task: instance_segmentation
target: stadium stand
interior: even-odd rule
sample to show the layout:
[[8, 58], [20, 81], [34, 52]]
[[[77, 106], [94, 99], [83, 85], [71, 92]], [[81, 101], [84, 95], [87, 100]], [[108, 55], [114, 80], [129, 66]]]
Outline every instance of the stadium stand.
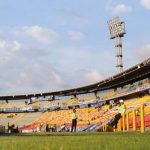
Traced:
[[[121, 73], [94, 84], [82, 87], [60, 91], [56, 91], [44, 93], [30, 94], [20, 95], [0, 96], [0, 115], [1, 125], [5, 126], [9, 123], [18, 126], [20, 131], [33, 132], [41, 130], [41, 131], [45, 131], [46, 126], [49, 125], [55, 126], [60, 132], [61, 130], [61, 126], [65, 124], [70, 128], [71, 122], [71, 113], [73, 108], [76, 108], [78, 117], [78, 131], [96, 131], [104, 128], [106, 129], [107, 124], [115, 117], [118, 108], [117, 104], [120, 99], [123, 99], [127, 109], [125, 116], [119, 121], [123, 122], [118, 125], [118, 130], [123, 130], [127, 129], [127, 125], [129, 121], [129, 127], [135, 129], [135, 124], [133, 118], [136, 118], [137, 127], [141, 127], [143, 133], [143, 128], [141, 122], [145, 119], [145, 127], [148, 127], [150, 124], [150, 84], [150, 58], [141, 63], [132, 67], [125, 71]], [[128, 116], [128, 122], [124, 125], [123, 121], [124, 117], [127, 118]], [[145, 113], [145, 118], [142, 118], [142, 113]], [[135, 113], [133, 112], [137, 112], [137, 116], [135, 117]], [[142, 106], [143, 108], [144, 111], [142, 111]]]

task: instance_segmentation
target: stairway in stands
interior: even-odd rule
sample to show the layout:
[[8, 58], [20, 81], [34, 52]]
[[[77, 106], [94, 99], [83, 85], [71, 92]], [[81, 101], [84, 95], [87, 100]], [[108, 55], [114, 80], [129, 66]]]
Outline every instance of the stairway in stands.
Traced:
[[19, 113], [15, 116], [12, 118], [7, 118], [7, 115], [9, 114], [3, 114], [2, 118], [1, 116], [0, 119], [0, 124], [6, 126], [7, 126], [7, 125], [9, 121], [10, 126], [11, 124], [15, 124], [15, 126], [21, 127], [25, 125], [30, 123], [36, 119], [41, 115], [41, 112], [36, 112], [32, 113]]
[[20, 127], [21, 127], [25, 125], [29, 124], [38, 118], [39, 118], [39, 116], [43, 113], [39, 112], [35, 112], [33, 113], [26, 113], [26, 115], [19, 120], [17, 121], [19, 122], [16, 122], [19, 128]]

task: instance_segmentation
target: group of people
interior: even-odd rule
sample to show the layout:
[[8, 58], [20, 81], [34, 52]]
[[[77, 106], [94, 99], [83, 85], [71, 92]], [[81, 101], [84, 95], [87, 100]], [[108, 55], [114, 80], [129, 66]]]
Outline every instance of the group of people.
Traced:
[[[118, 104], [117, 113], [113, 119], [111, 120], [110, 125], [111, 127], [115, 127], [116, 129], [118, 122], [125, 112], [126, 111], [126, 107], [123, 100], [121, 99]], [[77, 124], [77, 118], [76, 109], [73, 109], [72, 118], [71, 132], [74, 132], [72, 131], [76, 132]]]
[[15, 128], [15, 124], [9, 125], [9, 123], [8, 121], [7, 128], [7, 132], [10, 133], [19, 133], [19, 130], [17, 125]]
[[[115, 116], [114, 119], [111, 120], [109, 125], [113, 127], [115, 126], [116, 128], [119, 120], [125, 112], [126, 111], [126, 107], [123, 100], [121, 100], [120, 99], [119, 104], [117, 111], [118, 112]], [[76, 109], [73, 109], [72, 116], [71, 114], [72, 123], [71, 128], [71, 132], [76, 132], [77, 126], [77, 121], [78, 117], [77, 116]], [[18, 132], [18, 125], [15, 129], [15, 125], [11, 125], [11, 127], [8, 122], [8, 132]], [[51, 127], [53, 126], [49, 127], [47, 124], [46, 126], [46, 130], [47, 132], [51, 130], [53, 131], [51, 132], [55, 132], [56, 131], [56, 127]], [[38, 128], [39, 128], [39, 131], [41, 131], [42, 125], [40, 124]]]

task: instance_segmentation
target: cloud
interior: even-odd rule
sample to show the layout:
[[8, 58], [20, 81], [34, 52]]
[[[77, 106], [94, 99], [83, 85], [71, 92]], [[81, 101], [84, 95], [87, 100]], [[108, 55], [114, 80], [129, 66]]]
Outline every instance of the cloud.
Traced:
[[15, 40], [13, 41], [7, 41], [3, 39], [0, 39], [0, 47], [1, 57], [11, 54], [15, 53], [14, 52], [18, 51], [22, 48], [22, 44], [19, 42]]
[[117, 4], [113, 2], [110, 2], [106, 4], [106, 10], [110, 11], [114, 14], [118, 14], [122, 13], [131, 12], [132, 11], [132, 7], [128, 5], [124, 4]]
[[[12, 57], [17, 50], [18, 52], [18, 47], [20, 46], [21, 48], [21, 44], [17, 41], [10, 41], [12, 42], [8, 41], [4, 40], [5, 39], [0, 39], [0, 54], [1, 52], [0, 59], [0, 63], [1, 65], [7, 61], [9, 61]], [[5, 68], [4, 69], [5, 71]]]
[[71, 40], [74, 41], [80, 41], [84, 39], [85, 37], [84, 33], [80, 32], [69, 31], [68, 34]]
[[145, 8], [149, 10], [150, 10], [150, 0], [140, 0], [141, 5]]
[[[60, 90], [70, 88], [79, 87], [83, 85], [87, 85], [101, 80], [103, 78], [102, 74], [91, 66], [91, 69], [88, 68], [90, 64], [94, 64], [93, 62], [97, 61], [96, 59], [89, 61], [90, 58], [96, 56], [93, 53], [91, 54], [88, 49], [78, 48], [75, 49], [71, 48], [61, 51], [60, 55], [61, 55], [60, 59], [56, 59], [52, 62], [53, 55], [46, 50], [37, 48], [29, 47], [18, 42], [5, 41], [3, 45], [9, 45], [9, 49], [5, 46], [6, 49], [1, 49], [1, 57], [4, 57], [8, 50], [10, 55], [7, 55], [8, 59], [4, 62], [3, 60], [0, 64], [0, 72], [1, 76], [0, 81], [0, 89], [2, 94], [8, 94], [15, 93], [13, 94], [26, 93], [30, 93], [43, 92], [53, 90]], [[12, 50], [15, 46], [19, 49], [16, 51]], [[55, 51], [60, 52], [56, 48]], [[99, 61], [99, 56], [98, 59]]]
[[46, 91], [53, 88], [57, 89], [61, 87], [63, 87], [63, 81], [59, 72], [56, 68], [55, 65], [52, 65], [51, 62], [46, 59], [47, 55], [48, 55], [48, 51], [42, 49], [30, 47], [26, 45], [22, 44], [16, 40], [10, 41], [4, 39], [0, 39], [0, 72], [1, 76], [0, 81], [0, 87], [1, 93], [28, 93], [45, 90]]
[[67, 78], [65, 74], [64, 80], [66, 83], [66, 85], [65, 86], [74, 88], [75, 87], [85, 86], [91, 84], [101, 81], [103, 78], [104, 80], [104, 78], [103, 74], [99, 71], [95, 69], [81, 69], [83, 68], [75, 70], [72, 72], [67, 74]]
[[0, 40], [0, 49], [4, 49], [7, 45], [6, 46], [6, 41], [2, 40]]
[[56, 72], [53, 71], [52, 74], [52, 78], [55, 80], [53, 80], [57, 85], [62, 86], [64, 85], [64, 81], [61, 75]]
[[[92, 68], [99, 68], [103, 67], [103, 63], [98, 64], [96, 63], [101, 59], [102, 62], [109, 63], [104, 60], [106, 59], [105, 54], [101, 55], [101, 51], [96, 52], [94, 49], [89, 46], [68, 46], [52, 47], [54, 48], [42, 46], [39, 49], [39, 46], [32, 44], [32, 41], [23, 38], [19, 36], [10, 35], [10, 33], [14, 32], [9, 32], [9, 38], [5, 39], [0, 38], [0, 53], [1, 51], [0, 60], [0, 72], [1, 76], [0, 81], [0, 89], [2, 94], [21, 93], [28, 93], [43, 92], [53, 90], [60, 90], [70, 88], [79, 87], [83, 85], [87, 85], [94, 82], [100, 81], [103, 77], [100, 71]], [[80, 34], [71, 34], [74, 35], [79, 35], [73, 40], [79, 40], [83, 39], [81, 31]], [[18, 34], [27, 34], [21, 27]], [[18, 31], [14, 27], [12, 30]], [[108, 68], [105, 63], [106, 68]]]
[[39, 42], [43, 43], [44, 44], [50, 44], [50, 45], [54, 43], [59, 40], [60, 37], [58, 33], [55, 31], [51, 29], [42, 27], [36, 25], [34, 26], [27, 26], [23, 27], [18, 31], [15, 32], [15, 34], [25, 36], [30, 37], [34, 39]]
[[15, 93], [26, 93], [43, 92], [51, 90], [62, 89], [64, 88], [64, 83], [63, 76], [55, 66], [50, 62], [43, 58], [46, 58], [46, 56], [42, 57], [41, 52], [37, 51], [39, 54], [35, 56], [35, 52], [36, 48], [32, 50], [30, 49], [22, 49], [18, 52], [12, 54], [8, 56], [10, 58], [5, 61], [1, 62], [0, 67], [0, 72], [1, 76], [0, 81], [0, 85], [1, 93], [8, 94]]
[[138, 60], [138, 61], [142, 61], [146, 59], [150, 56], [150, 43], [148, 43], [143, 46], [139, 48], [133, 50], [132, 52], [132, 56]]
[[88, 71], [85, 75], [85, 79], [86, 78], [88, 83], [94, 83], [102, 80], [103, 78], [103, 76], [96, 70], [92, 70]]
[[[42, 91], [43, 89], [48, 90], [54, 88], [63, 87], [64, 83], [63, 79], [60, 73], [49, 63], [46, 66], [46, 62], [41, 62], [35, 61], [37, 62], [32, 63], [29, 65], [27, 65], [20, 71], [17, 82], [18, 83], [18, 87], [17, 88], [22, 85], [22, 86], [27, 88], [28, 89], [32, 90], [33, 88], [39, 91]], [[48, 83], [50, 84], [47, 84]]]
[[21, 49], [22, 48], [22, 44], [19, 42], [15, 40], [14, 42], [13, 40], [11, 47], [13, 51], [17, 51]]

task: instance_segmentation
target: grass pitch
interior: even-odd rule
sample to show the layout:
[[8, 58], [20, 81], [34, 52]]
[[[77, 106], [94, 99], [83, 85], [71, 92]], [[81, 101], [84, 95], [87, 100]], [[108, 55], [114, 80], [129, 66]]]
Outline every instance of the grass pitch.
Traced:
[[0, 136], [0, 150], [51, 150], [120, 150], [150, 150], [150, 133], [141, 134], [139, 133], [35, 133], [33, 134], [22, 134], [6, 135]]

